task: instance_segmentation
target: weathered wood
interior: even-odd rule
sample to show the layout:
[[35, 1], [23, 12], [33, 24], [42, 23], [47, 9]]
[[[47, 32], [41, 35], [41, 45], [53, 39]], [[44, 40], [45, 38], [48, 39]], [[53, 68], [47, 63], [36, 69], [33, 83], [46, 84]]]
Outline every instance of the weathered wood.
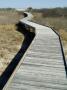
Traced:
[[9, 90], [67, 90], [67, 81], [66, 77], [65, 68], [64, 64], [63, 57], [61, 50], [60, 41], [59, 43], [59, 38], [55, 32], [49, 28], [44, 26], [39, 25], [28, 21], [25, 21], [23, 22], [34, 27], [36, 27], [36, 34], [35, 38], [32, 43], [28, 50], [24, 60], [19, 69], [16, 73], [12, 81], [10, 87], [9, 85]]

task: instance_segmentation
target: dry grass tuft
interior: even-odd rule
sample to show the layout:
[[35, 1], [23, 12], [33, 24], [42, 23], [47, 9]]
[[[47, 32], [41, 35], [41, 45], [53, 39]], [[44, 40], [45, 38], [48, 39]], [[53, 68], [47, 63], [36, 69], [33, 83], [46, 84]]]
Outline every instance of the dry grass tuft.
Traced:
[[18, 14], [18, 12], [14, 12], [13, 10], [13, 12], [9, 11], [0, 11], [0, 76], [2, 74], [5, 69], [8, 65], [19, 50], [21, 47], [22, 43], [24, 39], [24, 35], [17, 31], [17, 28], [15, 24], [19, 21], [19, 19], [23, 17], [22, 15]]
[[0, 67], [1, 71], [3, 70], [4, 72], [4, 70], [11, 61], [14, 56], [15, 54], [16, 56], [16, 54], [20, 48], [23, 41], [24, 37], [21, 33], [16, 30], [16, 28], [15, 24], [8, 24], [10, 25], [6, 24], [8, 25], [0, 25], [0, 63], [1, 63]]

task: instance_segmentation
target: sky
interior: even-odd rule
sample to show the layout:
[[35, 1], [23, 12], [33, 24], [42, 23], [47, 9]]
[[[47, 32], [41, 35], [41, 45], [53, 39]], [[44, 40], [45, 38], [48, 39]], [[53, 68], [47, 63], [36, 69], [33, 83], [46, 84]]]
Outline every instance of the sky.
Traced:
[[16, 8], [26, 8], [30, 7], [35, 8], [48, 8], [61, 7], [67, 7], [67, 0], [0, 0], [0, 8], [9, 8], [7, 7]]

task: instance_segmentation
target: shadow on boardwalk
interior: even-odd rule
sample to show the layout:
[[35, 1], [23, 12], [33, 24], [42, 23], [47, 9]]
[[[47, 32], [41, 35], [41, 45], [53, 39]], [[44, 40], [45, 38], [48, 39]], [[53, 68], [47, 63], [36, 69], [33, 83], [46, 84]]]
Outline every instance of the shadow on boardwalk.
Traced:
[[61, 50], [63, 58], [64, 68], [65, 66], [66, 79], [67, 77], [67, 65], [65, 56], [63, 48], [62, 42], [61, 38], [59, 34], [54, 27], [52, 29], [56, 34], [59, 38], [60, 46], [61, 46]]
[[24, 34], [25, 37], [20, 49], [16, 55], [12, 60], [11, 62], [3, 73], [0, 77], [0, 90], [2, 90], [5, 85], [11, 76], [13, 72], [17, 66], [24, 54], [27, 49], [34, 38], [35, 34], [27, 30], [26, 29], [24, 25], [23, 23], [23, 25], [19, 22], [20, 23], [16, 24], [17, 28], [17, 31], [22, 32], [20, 33]]
[[[16, 55], [12, 60], [8, 67], [6, 69], [3, 73], [0, 78], [0, 90], [2, 90], [5, 85], [11, 76], [16, 67], [20, 61], [24, 54], [27, 49], [34, 38], [35, 34], [36, 33], [33, 33], [27, 30], [26, 29], [24, 23], [23, 25], [20, 23], [18, 23], [17, 26], [17, 31], [18, 31], [24, 34], [25, 37], [23, 42], [21, 46], [21, 48]], [[67, 67], [64, 54], [62, 44], [60, 38], [59, 38], [62, 52], [63, 56], [64, 65], [65, 67], [66, 75], [67, 77]]]

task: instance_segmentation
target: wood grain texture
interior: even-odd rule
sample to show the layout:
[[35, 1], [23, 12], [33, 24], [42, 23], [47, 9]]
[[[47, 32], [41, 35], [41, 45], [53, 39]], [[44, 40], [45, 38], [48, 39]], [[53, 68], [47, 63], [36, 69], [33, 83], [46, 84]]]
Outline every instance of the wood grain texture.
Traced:
[[59, 37], [57, 35], [52, 29], [38, 24], [24, 20], [25, 21], [21, 20], [21, 22], [25, 23], [25, 24], [30, 26], [35, 27], [36, 33], [36, 35], [31, 45], [28, 50], [23, 63], [21, 63], [20, 67], [16, 73], [12, 81], [10, 87], [9, 85], [9, 90], [67, 90], [67, 82], [65, 68], [62, 54], [61, 49], [60, 43], [59, 41]]
[[25, 58], [23, 63], [21, 65], [18, 71], [17, 71], [9, 88], [9, 90], [67, 90], [67, 82], [65, 72], [64, 63], [63, 65], [63, 60], [62, 56], [61, 49], [58, 36], [50, 29], [49, 30], [46, 26], [46, 29], [37, 29], [36, 32], [37, 30], [35, 38], [30, 47]]

